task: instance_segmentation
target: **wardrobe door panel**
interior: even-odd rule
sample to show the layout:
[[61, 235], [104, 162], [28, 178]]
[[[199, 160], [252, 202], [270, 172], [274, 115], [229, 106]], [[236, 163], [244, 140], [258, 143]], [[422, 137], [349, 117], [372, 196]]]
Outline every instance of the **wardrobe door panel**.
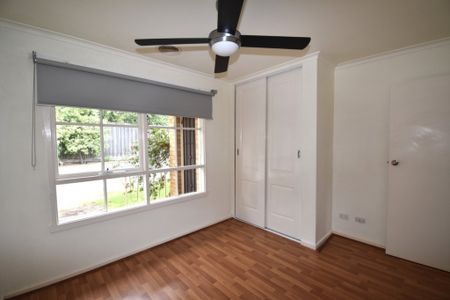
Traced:
[[301, 211], [300, 182], [300, 164], [301, 160], [299, 110], [300, 109], [302, 76], [301, 69], [298, 69], [273, 76], [268, 78], [268, 113], [267, 132], [268, 136], [267, 147], [267, 221], [266, 226], [270, 229], [300, 240], [300, 215]]
[[264, 227], [265, 221], [265, 142], [266, 120], [266, 79], [261, 79], [240, 85], [236, 87], [236, 217], [242, 220], [260, 227]]

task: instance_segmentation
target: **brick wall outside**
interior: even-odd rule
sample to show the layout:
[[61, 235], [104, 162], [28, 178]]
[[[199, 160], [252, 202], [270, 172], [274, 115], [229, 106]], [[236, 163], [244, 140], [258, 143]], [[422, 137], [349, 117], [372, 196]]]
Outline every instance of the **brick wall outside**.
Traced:
[[[173, 130], [169, 130], [170, 151], [169, 162], [169, 166], [172, 167], [176, 167], [178, 163], [177, 163], [181, 157], [178, 155], [179, 151], [176, 146], [178, 144], [179, 146], [178, 139], [178, 134]], [[178, 195], [177, 180], [177, 172], [175, 171], [171, 171], [170, 174], [170, 196], [174, 196]], [[169, 126], [171, 127], [177, 125], [178, 127], [179, 119], [180, 118], [173, 117], [169, 117], [168, 127]]]
[[[172, 129], [169, 135], [170, 139], [170, 154], [169, 161], [170, 167], [180, 166], [184, 165], [183, 156], [183, 130], [176, 129], [174, 133]], [[184, 190], [183, 182], [184, 182], [184, 171], [172, 171], [170, 174], [170, 195], [173, 196], [183, 194]], [[202, 140], [200, 135], [203, 134], [202, 131], [195, 130], [196, 150], [196, 160], [197, 164], [202, 163], [203, 144], [199, 142]], [[170, 117], [169, 120], [168, 126], [174, 126], [177, 128], [182, 128], [182, 117]], [[203, 180], [203, 176], [202, 171], [197, 170], [196, 175], [196, 190], [198, 191], [202, 190]], [[196, 119], [195, 128], [201, 128], [200, 124], [201, 120]]]

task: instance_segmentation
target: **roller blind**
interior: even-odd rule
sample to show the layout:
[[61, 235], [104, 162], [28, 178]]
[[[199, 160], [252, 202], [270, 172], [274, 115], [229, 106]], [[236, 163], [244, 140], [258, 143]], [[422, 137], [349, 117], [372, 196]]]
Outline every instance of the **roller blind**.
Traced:
[[82, 107], [159, 114], [212, 119], [212, 98], [217, 91], [204, 91], [191, 89], [149, 80], [106, 71], [39, 58], [35, 56], [33, 61], [36, 65], [36, 89], [38, 105], [56, 105]]

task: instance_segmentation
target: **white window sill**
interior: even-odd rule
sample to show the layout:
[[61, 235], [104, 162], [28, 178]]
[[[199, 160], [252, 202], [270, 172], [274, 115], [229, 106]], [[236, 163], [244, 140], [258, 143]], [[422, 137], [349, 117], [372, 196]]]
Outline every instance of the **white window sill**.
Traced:
[[128, 215], [142, 212], [150, 210], [157, 208], [175, 204], [180, 203], [187, 201], [206, 197], [208, 192], [197, 192], [165, 199], [155, 203], [151, 203], [146, 205], [124, 209], [99, 215], [88, 217], [74, 221], [69, 222], [60, 224], [52, 224], [50, 227], [50, 232], [57, 232], [66, 230], [95, 223], [117, 218]]

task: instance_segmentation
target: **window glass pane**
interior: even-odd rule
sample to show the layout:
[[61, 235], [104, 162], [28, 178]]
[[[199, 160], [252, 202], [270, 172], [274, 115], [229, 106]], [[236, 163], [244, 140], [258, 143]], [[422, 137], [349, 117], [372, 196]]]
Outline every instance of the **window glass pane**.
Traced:
[[147, 115], [147, 121], [149, 125], [157, 126], [174, 127], [175, 123], [175, 117], [171, 116], [164, 115], [148, 114]]
[[104, 199], [103, 184], [103, 180], [98, 180], [94, 181], [75, 183], [56, 185], [58, 213], [59, 223], [64, 223], [76, 220], [101, 214], [105, 212]]
[[108, 211], [112, 211], [120, 209], [143, 205], [146, 203], [145, 197], [143, 176], [135, 176], [131, 177], [125, 177], [110, 179], [107, 180], [107, 193]]
[[192, 129], [202, 129], [203, 127], [203, 119], [198, 118], [178, 117], [176, 121], [178, 129], [179, 128]]
[[57, 122], [76, 123], [85, 123], [98, 124], [100, 123], [99, 114], [99, 110], [93, 109], [84, 108], [66, 107], [62, 107], [58, 106], [55, 107], [56, 119]]
[[110, 111], [103, 111], [103, 123], [106, 124], [124, 124], [137, 125], [138, 123], [138, 115], [139, 114], [130, 112]]
[[204, 192], [204, 168], [196, 168], [198, 169], [181, 170], [177, 172], [178, 190], [177, 189], [178, 195], [186, 194], [196, 192]]
[[139, 130], [135, 127], [112, 127], [104, 126], [103, 130], [104, 140], [104, 152], [105, 170], [113, 171], [114, 170], [120, 169], [139, 168], [140, 164], [139, 155], [140, 148], [139, 143]]
[[187, 129], [177, 129], [176, 139], [177, 145], [177, 155], [176, 160], [179, 166], [200, 165], [204, 163], [203, 134], [201, 130]]
[[175, 141], [175, 129], [157, 128], [150, 128], [148, 132], [148, 150], [147, 157], [150, 169], [158, 169], [162, 168], [173, 167], [177, 165], [176, 156], [177, 151]]
[[58, 170], [60, 175], [93, 172], [99, 172], [101, 169], [100, 144], [100, 128], [95, 126], [56, 125], [56, 130], [58, 165]]
[[179, 117], [179, 123], [178, 127], [189, 128], [196, 128], [197, 125], [196, 120], [195, 118], [181, 117]]
[[174, 130], [165, 128], [155, 128], [150, 126], [148, 134], [149, 156], [149, 164], [151, 169], [204, 164], [203, 132], [200, 128], [201, 120], [194, 118], [172, 117], [153, 115], [148, 115], [148, 117], [165, 117], [167, 121], [165, 125], [178, 128], [175, 135]]
[[172, 197], [177, 195], [178, 188], [177, 187], [177, 171], [168, 171], [170, 172], [165, 172], [151, 173], [149, 176], [149, 191], [148, 189], [149, 197], [151, 202], [156, 202], [162, 200], [166, 198]]

